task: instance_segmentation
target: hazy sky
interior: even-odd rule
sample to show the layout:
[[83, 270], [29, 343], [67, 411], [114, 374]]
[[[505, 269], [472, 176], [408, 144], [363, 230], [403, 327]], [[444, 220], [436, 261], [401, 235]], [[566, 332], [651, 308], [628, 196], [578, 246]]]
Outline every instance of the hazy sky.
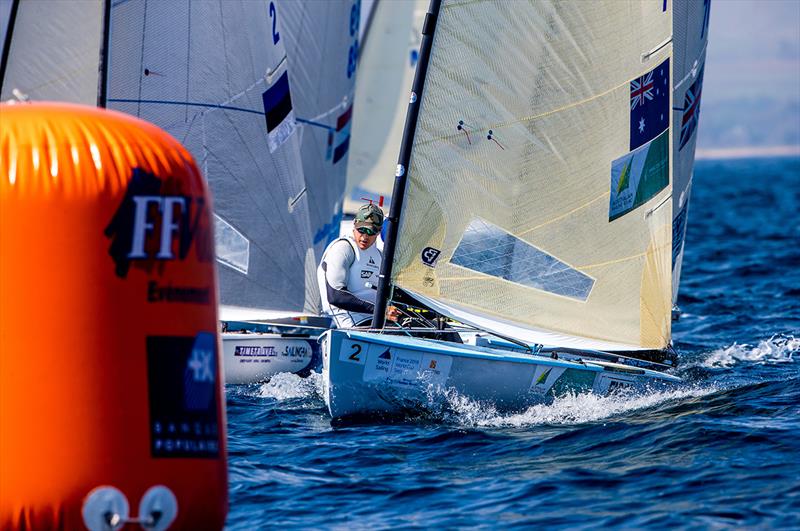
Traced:
[[703, 102], [769, 95], [778, 98], [800, 101], [800, 0], [712, 0], [706, 71], [704, 78]]

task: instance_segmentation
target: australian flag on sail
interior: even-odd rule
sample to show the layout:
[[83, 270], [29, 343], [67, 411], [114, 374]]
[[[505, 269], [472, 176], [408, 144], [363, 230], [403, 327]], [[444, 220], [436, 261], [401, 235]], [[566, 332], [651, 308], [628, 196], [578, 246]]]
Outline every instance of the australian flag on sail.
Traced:
[[[336, 146], [333, 151], [333, 164], [335, 164], [341, 160], [348, 151], [349, 147], [350, 133], [350, 128], [352, 113], [352, 104], [343, 114], [338, 117], [337, 121], [335, 137], [335, 144]], [[333, 142], [333, 135], [329, 135], [329, 142]]]
[[295, 123], [289, 84], [288, 71], [284, 72], [262, 95], [266, 120], [269, 148], [272, 153], [291, 136], [295, 129]]
[[692, 136], [697, 126], [699, 118], [703, 76], [704, 69], [701, 69], [697, 78], [685, 93], [683, 111], [679, 150], [685, 146]]
[[630, 81], [630, 150], [633, 150], [649, 142], [668, 128], [670, 116], [670, 71], [669, 58], [659, 65], [635, 80]]

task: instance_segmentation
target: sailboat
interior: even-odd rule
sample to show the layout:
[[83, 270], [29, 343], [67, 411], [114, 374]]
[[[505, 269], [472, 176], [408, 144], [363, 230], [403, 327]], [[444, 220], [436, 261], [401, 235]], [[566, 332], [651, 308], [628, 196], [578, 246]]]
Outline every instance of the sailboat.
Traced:
[[[704, 59], [679, 31], [700, 31], [706, 23], [682, 2], [609, 1], [601, 2], [539, 1], [509, 5], [495, 1], [432, 0], [423, 28], [423, 39], [398, 163], [372, 331], [334, 330], [323, 335], [323, 395], [332, 417], [418, 413], [449, 392], [510, 412], [568, 393], [638, 391], [680, 384], [681, 379], [669, 372], [677, 361], [671, 345], [671, 304], [673, 296], [673, 187], [676, 179], [674, 93], [686, 91], [674, 69]], [[470, 345], [416, 337], [413, 329], [384, 327], [387, 303], [403, 307], [399, 293], [409, 294], [418, 305], [472, 329]], [[691, 174], [691, 160], [687, 157], [680, 172]]]
[[[343, 178], [333, 179], [329, 170], [309, 165], [317, 153], [306, 146], [314, 136], [306, 131], [305, 116], [333, 130], [344, 98], [352, 96], [354, 75], [347, 72], [350, 12], [357, 1], [329, 6], [325, 3], [264, 1], [166, 2], [147, 0], [82, 3], [45, 0], [13, 3], [4, 42], [0, 97], [4, 100], [22, 94], [31, 99], [65, 101], [102, 106], [137, 116], [160, 126], [186, 146], [197, 161], [213, 192], [216, 251], [220, 291], [220, 318], [230, 329], [268, 327], [275, 333], [223, 333], [223, 353], [226, 382], [243, 383], [262, 380], [278, 372], [307, 370], [313, 361], [318, 327], [328, 324], [316, 318], [320, 311], [315, 272], [319, 254], [328, 240], [326, 226], [340, 211], [332, 198], [342, 196]], [[332, 35], [316, 45], [337, 54], [336, 77], [321, 68], [323, 57], [306, 54], [303, 46], [317, 35]], [[191, 306], [181, 302], [181, 286], [154, 285], [153, 295], [174, 301], [176, 311], [189, 311]], [[299, 38], [285, 25], [290, 13], [294, 18], [314, 21]], [[333, 100], [327, 116], [318, 108]], [[289, 53], [287, 41], [303, 42]], [[346, 165], [346, 158], [339, 156], [338, 166]]]

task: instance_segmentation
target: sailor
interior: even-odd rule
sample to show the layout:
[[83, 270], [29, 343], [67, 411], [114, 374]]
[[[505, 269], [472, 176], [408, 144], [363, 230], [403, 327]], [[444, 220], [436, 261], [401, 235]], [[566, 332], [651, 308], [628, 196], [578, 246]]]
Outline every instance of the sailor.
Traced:
[[[367, 326], [371, 320], [377, 293], [376, 288], [382, 260], [382, 255], [376, 244], [384, 219], [383, 211], [377, 205], [370, 203], [359, 208], [354, 220], [352, 235], [340, 238], [330, 244], [323, 254], [321, 262], [317, 270], [317, 275], [324, 312], [331, 316], [336, 326], [340, 328], [349, 328], [355, 326]], [[396, 307], [388, 306], [386, 318], [394, 322], [400, 314]]]

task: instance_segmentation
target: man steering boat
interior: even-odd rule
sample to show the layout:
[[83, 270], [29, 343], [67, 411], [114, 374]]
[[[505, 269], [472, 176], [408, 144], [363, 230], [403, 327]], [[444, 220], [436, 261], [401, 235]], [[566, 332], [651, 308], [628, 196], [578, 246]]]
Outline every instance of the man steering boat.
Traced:
[[[338, 328], [350, 328], [356, 326], [370, 326], [377, 292], [376, 288], [382, 260], [382, 255], [376, 243], [384, 221], [384, 214], [379, 206], [371, 203], [359, 208], [354, 220], [352, 234], [335, 240], [324, 251], [321, 262], [317, 270], [317, 276], [322, 302], [323, 311], [330, 316]], [[395, 322], [401, 313], [394, 306], [388, 306], [386, 314], [388, 319]]]

